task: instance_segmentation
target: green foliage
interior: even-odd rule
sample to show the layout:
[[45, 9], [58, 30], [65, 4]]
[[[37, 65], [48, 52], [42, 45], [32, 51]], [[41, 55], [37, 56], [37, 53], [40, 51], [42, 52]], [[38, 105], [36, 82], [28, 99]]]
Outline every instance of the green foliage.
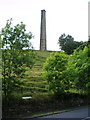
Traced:
[[[3, 67], [2, 72], [2, 83], [3, 87], [4, 95], [7, 96], [11, 95], [14, 91], [15, 90], [19, 88], [22, 83], [21, 83], [19, 79], [23, 77], [24, 76], [25, 68], [26, 66], [30, 68], [31, 68], [33, 64], [32, 60], [33, 56], [33, 52], [31, 50], [27, 51], [29, 50], [27, 49], [32, 49], [32, 44], [31, 46], [30, 40], [32, 37], [32, 33], [26, 33], [25, 25], [21, 22], [21, 24], [17, 24], [16, 26], [12, 27], [12, 19], [11, 19], [7, 21], [6, 25], [2, 30], [0, 33], [0, 38], [2, 42], [2, 48], [1, 46], [2, 52], [2, 69]], [[27, 50], [24, 50], [25, 49]]]
[[79, 89], [86, 91], [88, 91], [88, 89], [90, 86], [90, 74], [89, 76], [90, 68], [90, 45], [88, 45], [86, 46], [82, 49], [78, 51], [78, 49], [76, 50], [75, 51], [72, 56], [73, 60], [72, 61], [71, 66], [75, 66], [73, 68], [74, 81], [75, 87], [77, 87]]
[[75, 50], [73, 54], [71, 54], [73, 55], [69, 57], [68, 66], [66, 70], [67, 77], [66, 77], [69, 81], [70, 85], [70, 88], [77, 89], [79, 91], [81, 91], [81, 93], [88, 93], [88, 90], [90, 86], [90, 78], [89, 74], [90, 70], [90, 54], [89, 56], [90, 52], [90, 44], [89, 46], [88, 42], [85, 43]]
[[24, 25], [22, 21], [21, 23], [16, 25], [16, 26], [13, 27], [12, 24], [12, 19], [8, 20], [7, 20], [6, 26], [2, 29], [0, 36], [2, 43], [2, 48], [4, 48], [4, 47], [8, 49], [19, 50], [17, 49], [22, 50], [24, 48], [32, 48], [32, 46], [30, 42], [30, 39], [33, 37], [31, 32], [27, 33], [26, 34], [25, 23]]
[[65, 52], [55, 52], [57, 53], [52, 53], [50, 57], [46, 60], [44, 67], [45, 71], [46, 71], [45, 74], [45, 80], [46, 78], [49, 84], [49, 90], [53, 91], [55, 94], [60, 94], [58, 93], [62, 94], [64, 92], [65, 92], [66, 89], [68, 89], [68, 82], [65, 78], [65, 72], [64, 72], [66, 69], [68, 60], [68, 56], [65, 54], [63, 53]]
[[79, 42], [73, 40], [75, 39], [70, 35], [67, 35], [67, 36], [64, 34], [62, 34], [59, 38], [58, 43], [60, 47], [60, 49], [65, 51], [66, 54], [72, 54], [75, 48], [76, 49], [78, 47], [83, 44], [83, 42]]
[[75, 50], [73, 54], [68, 56], [69, 55], [64, 54], [63, 52], [59, 52], [53, 53], [51, 55], [47, 60], [44, 66], [45, 72], [45, 79], [48, 81], [49, 85], [49, 89], [55, 93], [55, 94], [59, 94], [73, 90], [77, 91], [83, 94], [84, 92], [85, 94], [89, 92], [90, 86], [90, 74], [89, 76], [90, 70], [90, 43], [88, 42], [85, 43]]

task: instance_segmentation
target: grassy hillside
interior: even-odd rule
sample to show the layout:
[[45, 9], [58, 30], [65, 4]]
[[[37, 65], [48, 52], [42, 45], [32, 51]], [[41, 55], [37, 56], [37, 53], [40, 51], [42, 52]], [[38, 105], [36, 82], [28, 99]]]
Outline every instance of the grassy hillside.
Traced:
[[[73, 94], [67, 94], [67, 96], [63, 96], [63, 99], [58, 99], [54, 96], [50, 94], [47, 88], [48, 85], [46, 80], [44, 79], [43, 79], [42, 75], [44, 71], [43, 70], [43, 65], [48, 57], [49, 57], [52, 52], [50, 51], [33, 51], [35, 52], [35, 56], [34, 61], [35, 63], [32, 69], [26, 68], [28, 70], [25, 72], [25, 76], [24, 78], [20, 78], [20, 80], [24, 82], [24, 85], [22, 85], [22, 89], [18, 89], [20, 90], [16, 92], [18, 93], [15, 93], [15, 98], [10, 98], [9, 102], [7, 105], [5, 100], [3, 100], [3, 117], [7, 118], [20, 117], [24, 118], [28, 116], [30, 117], [31, 116], [44, 113], [57, 111], [72, 107], [74, 106], [75, 107], [79, 105], [80, 104], [77, 100], [76, 94], [73, 100]], [[23, 96], [32, 96], [32, 99], [23, 100], [22, 97]], [[18, 118], [17, 120], [19, 120]], [[86, 100], [86, 97], [85, 98]]]
[[31, 68], [33, 69], [28, 69], [27, 67], [27, 71], [25, 73], [25, 78], [22, 79], [22, 80], [24, 83], [23, 87], [22, 85], [23, 89], [24, 90], [22, 90], [24, 95], [30, 96], [28, 95], [35, 95], [33, 96], [38, 95], [45, 93], [47, 93], [48, 89], [47, 91], [47, 81], [43, 79], [42, 75], [44, 71], [43, 70], [43, 65], [48, 57], [50, 56], [51, 52], [52, 51], [33, 51], [35, 52], [35, 56], [34, 61], [35, 63], [33, 67]]

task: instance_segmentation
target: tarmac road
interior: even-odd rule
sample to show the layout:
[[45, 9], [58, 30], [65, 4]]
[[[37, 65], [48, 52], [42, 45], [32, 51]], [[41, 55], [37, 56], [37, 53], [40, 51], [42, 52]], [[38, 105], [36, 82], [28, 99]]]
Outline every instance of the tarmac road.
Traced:
[[90, 108], [86, 107], [81, 107], [83, 108], [79, 108], [74, 110], [68, 111], [61, 113], [50, 115], [37, 118], [41, 120], [46, 118], [46, 120], [51, 120], [54, 119], [52, 120], [58, 119], [62, 120], [66, 119], [70, 120], [68, 119], [72, 120], [70, 119], [75, 120], [90, 120], [90, 119], [89, 115], [90, 117], [89, 112]]
[[79, 107], [79, 108], [71, 110], [65, 111], [67, 112], [57, 113], [49, 115], [40, 116], [31, 118], [19, 119], [2, 119], [5, 120], [90, 120], [90, 107]]

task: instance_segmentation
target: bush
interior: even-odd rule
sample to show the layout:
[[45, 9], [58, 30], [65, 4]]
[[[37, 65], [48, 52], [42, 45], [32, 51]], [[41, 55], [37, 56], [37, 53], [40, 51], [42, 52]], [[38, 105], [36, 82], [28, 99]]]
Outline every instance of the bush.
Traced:
[[67, 88], [68, 90], [68, 82], [65, 78], [65, 72], [67, 65], [68, 59], [68, 55], [64, 54], [64, 52], [55, 52], [57, 53], [52, 53], [50, 57], [46, 60], [45, 65], [44, 63], [45, 76], [44, 76], [45, 78], [48, 82], [49, 86], [49, 90], [53, 92], [55, 93], [53, 94], [62, 94], [64, 93]]

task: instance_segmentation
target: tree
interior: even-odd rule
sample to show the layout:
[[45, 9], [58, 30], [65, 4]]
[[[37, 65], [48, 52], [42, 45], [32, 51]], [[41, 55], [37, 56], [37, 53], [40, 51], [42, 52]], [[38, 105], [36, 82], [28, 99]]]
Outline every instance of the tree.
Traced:
[[89, 42], [87, 42], [85, 43], [75, 50], [71, 57], [70, 58], [69, 63], [67, 69], [66, 69], [69, 74], [68, 75], [68, 79], [70, 79], [71, 84], [72, 82], [73, 87], [77, 89], [83, 91], [81, 92], [86, 92], [88, 93], [89, 88], [90, 90], [90, 74], [89, 76], [90, 70], [90, 46]]
[[74, 50], [75, 49], [81, 45], [82, 45], [83, 42], [82, 41], [80, 42], [74, 41], [74, 39], [71, 35], [67, 35], [67, 36], [64, 34], [62, 34], [59, 38], [58, 42], [60, 49], [65, 51], [66, 54], [72, 54]]
[[79, 50], [79, 51], [76, 50], [73, 55], [74, 60], [73, 60], [75, 63], [75, 68], [73, 69], [77, 69], [77, 76], [75, 80], [75, 85], [80, 89], [84, 91], [88, 91], [88, 88], [90, 88], [90, 74], [89, 76], [90, 68], [90, 45], [86, 46], [85, 46], [83, 50]]
[[20, 79], [24, 76], [25, 68], [27, 66], [31, 68], [33, 64], [32, 60], [33, 54], [32, 50], [29, 49], [32, 49], [32, 45], [31, 44], [30, 39], [33, 37], [31, 32], [27, 33], [25, 27], [25, 23], [24, 25], [22, 21], [21, 23], [13, 27], [12, 24], [12, 19], [11, 19], [9, 20], [8, 20], [5, 27], [1, 30], [0, 34], [0, 38], [2, 42], [2, 48], [1, 46], [2, 52], [2, 90], [4, 91], [4, 95], [7, 97], [12, 94], [15, 90], [19, 88], [22, 83], [21, 83]]
[[65, 53], [64, 55], [64, 52], [55, 52], [57, 53], [52, 53], [51, 55], [46, 61], [44, 65], [44, 70], [46, 71], [45, 74], [45, 78], [48, 82], [49, 86], [49, 90], [54, 92], [54, 94], [59, 94], [59, 95], [65, 92], [66, 89], [68, 89], [68, 82], [65, 78], [65, 72], [64, 72], [67, 66], [68, 57]]

